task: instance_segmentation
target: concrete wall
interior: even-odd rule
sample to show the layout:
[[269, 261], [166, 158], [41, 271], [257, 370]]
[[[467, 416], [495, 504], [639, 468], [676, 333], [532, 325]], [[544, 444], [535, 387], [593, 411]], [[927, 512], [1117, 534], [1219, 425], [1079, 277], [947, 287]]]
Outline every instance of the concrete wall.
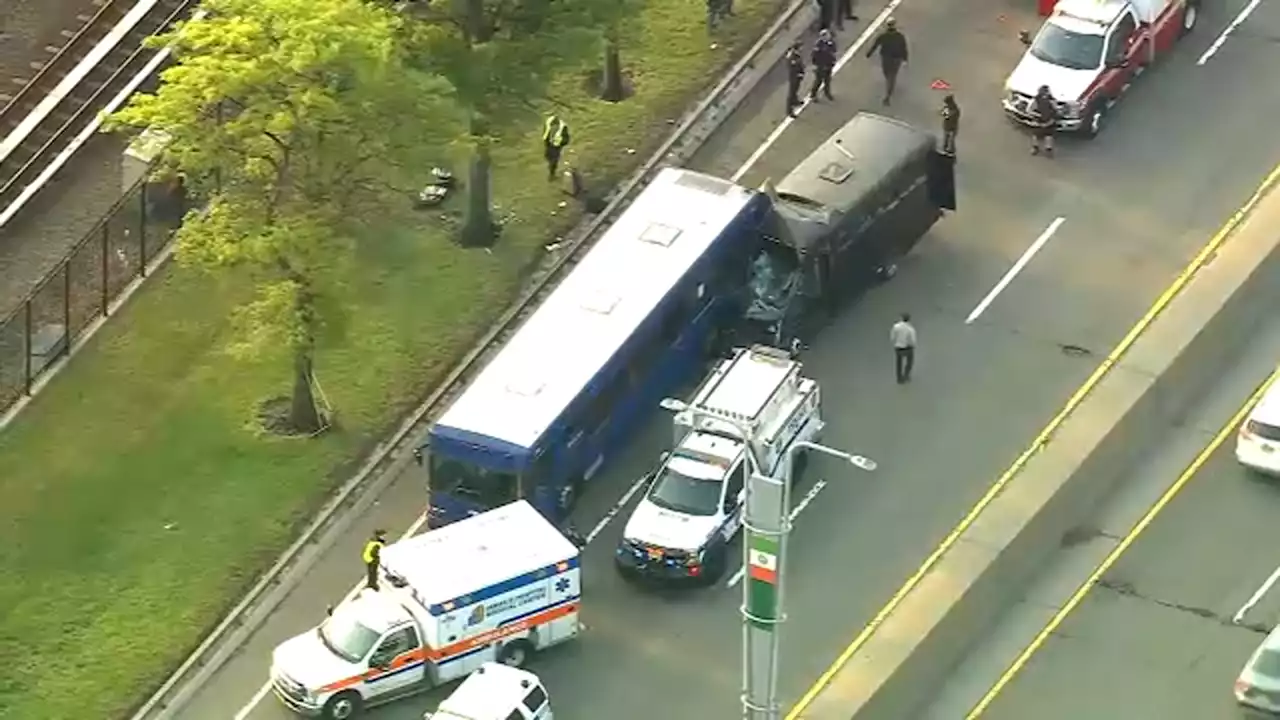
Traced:
[[1036, 571], [1059, 549], [1065, 532], [1086, 521], [1146, 448], [1208, 388], [1266, 313], [1280, 309], [1280, 192], [1264, 199], [1126, 353], [1044, 446], [963, 534], [946, 555], [846, 663], [800, 717], [808, 720], [902, 720], [917, 712], [964, 654], [1010, 604], [1019, 598]]

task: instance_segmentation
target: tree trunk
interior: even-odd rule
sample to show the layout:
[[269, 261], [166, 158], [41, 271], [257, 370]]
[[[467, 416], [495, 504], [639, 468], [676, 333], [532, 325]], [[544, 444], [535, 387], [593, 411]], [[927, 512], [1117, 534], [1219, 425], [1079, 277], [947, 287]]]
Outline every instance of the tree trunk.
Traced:
[[474, 136], [474, 148], [470, 163], [468, 183], [466, 188], [467, 198], [465, 218], [459, 241], [460, 246], [469, 248], [492, 247], [497, 238], [497, 228], [492, 218], [490, 178], [491, 159], [487, 138]]
[[610, 40], [605, 46], [605, 50], [601, 97], [604, 101], [614, 103], [623, 101], [625, 94], [619, 51], [617, 44]]
[[289, 423], [294, 431], [305, 434], [313, 434], [322, 429], [322, 424], [313, 394], [312, 369], [313, 365], [309, 349], [300, 349], [295, 352], [294, 367], [295, 372], [290, 411]]

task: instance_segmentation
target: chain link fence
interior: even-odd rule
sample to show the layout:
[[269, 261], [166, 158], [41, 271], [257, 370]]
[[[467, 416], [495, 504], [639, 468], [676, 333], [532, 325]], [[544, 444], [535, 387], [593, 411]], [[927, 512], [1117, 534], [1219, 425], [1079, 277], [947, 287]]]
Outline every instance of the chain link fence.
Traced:
[[98, 319], [109, 315], [115, 301], [135, 279], [145, 276], [152, 261], [170, 244], [187, 208], [186, 192], [180, 181], [149, 181], [145, 179], [132, 186], [104, 218], [8, 317], [0, 322], [0, 415], [30, 393], [33, 387]]

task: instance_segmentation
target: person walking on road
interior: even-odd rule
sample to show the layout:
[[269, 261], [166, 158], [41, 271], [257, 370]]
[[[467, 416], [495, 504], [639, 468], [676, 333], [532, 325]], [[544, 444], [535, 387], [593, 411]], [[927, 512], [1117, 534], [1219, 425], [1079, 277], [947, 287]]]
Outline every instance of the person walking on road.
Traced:
[[557, 170], [563, 150], [570, 143], [570, 137], [568, 125], [556, 115], [552, 114], [547, 117], [544, 126], [544, 131], [542, 136], [544, 148], [544, 157], [547, 163], [548, 171], [548, 180], [553, 182], [556, 178]]
[[378, 575], [381, 551], [385, 545], [385, 530], [378, 529], [374, 531], [370, 539], [364, 547], [362, 558], [366, 568], [366, 588], [378, 591]]
[[836, 0], [836, 5], [834, 15], [835, 26], [837, 30], [843, 31], [845, 21], [854, 22], [858, 22], [858, 17], [853, 11], [855, 0]]
[[885, 93], [882, 104], [886, 106], [890, 105], [896, 86], [896, 81], [900, 68], [908, 63], [909, 57], [907, 39], [897, 28], [896, 19], [890, 18], [886, 23], [885, 29], [873, 42], [866, 55], [869, 59], [878, 52], [880, 57], [881, 67], [885, 82]]
[[814, 70], [814, 78], [809, 95], [809, 100], [817, 102], [820, 89], [828, 100], [834, 100], [831, 91], [831, 80], [837, 58], [837, 48], [832, 32], [827, 29], [822, 29], [819, 33], [811, 53], [811, 60]]
[[1033, 101], [1031, 110], [1033, 115], [1032, 136], [1032, 146], [1031, 151], [1033, 155], [1039, 155], [1043, 149], [1045, 156], [1051, 158], [1054, 153], [1054, 135], [1058, 119], [1058, 111], [1057, 104], [1051, 93], [1050, 88], [1046, 85], [1041, 85]]
[[788, 116], [794, 118], [798, 109], [801, 105], [799, 94], [805, 71], [805, 67], [798, 43], [793, 43], [788, 49], [785, 56], [787, 68], [787, 104], [786, 111]]
[[917, 337], [916, 330], [910, 321], [910, 313], [902, 313], [899, 320], [891, 327], [890, 338], [894, 349], [895, 361], [895, 373], [898, 384], [904, 384], [910, 381], [910, 377], [913, 369], [915, 350], [917, 343]]
[[941, 152], [952, 157], [956, 156], [956, 139], [960, 122], [961, 112], [953, 94], [948, 94], [944, 97], [940, 114], [942, 118], [942, 127], [943, 131]]

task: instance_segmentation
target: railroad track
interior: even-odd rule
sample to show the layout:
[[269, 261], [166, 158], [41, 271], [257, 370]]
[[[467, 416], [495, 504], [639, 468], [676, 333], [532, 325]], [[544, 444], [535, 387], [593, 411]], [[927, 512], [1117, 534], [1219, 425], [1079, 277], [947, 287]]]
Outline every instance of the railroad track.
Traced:
[[189, 15], [197, 0], [102, 0], [99, 9], [68, 42], [9, 98], [0, 112], [0, 203], [0, 227], [13, 217], [17, 207], [35, 193], [24, 192], [34, 183], [48, 180], [40, 177], [64, 152], [71, 150], [109, 104], [133, 80], [160, 51], [141, 46], [145, 38], [162, 32]]

